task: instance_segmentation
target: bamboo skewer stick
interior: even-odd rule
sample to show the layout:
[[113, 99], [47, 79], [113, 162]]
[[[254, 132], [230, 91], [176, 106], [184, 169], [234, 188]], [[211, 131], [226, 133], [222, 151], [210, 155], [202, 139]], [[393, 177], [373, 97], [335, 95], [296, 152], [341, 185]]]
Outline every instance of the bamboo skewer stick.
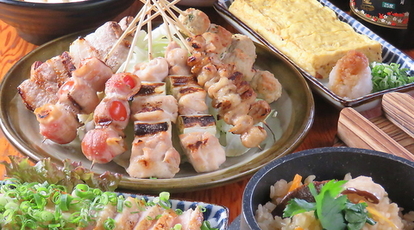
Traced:
[[[105, 58], [104, 61], [106, 61], [114, 51], [119, 44], [124, 40], [127, 35], [136, 31], [136, 25], [144, 12], [143, 7], [137, 14], [134, 18], [132, 22], [129, 24], [127, 28], [114, 45], [108, 53]], [[183, 14], [183, 13], [179, 8], [175, 6], [176, 3], [180, 1], [181, 0], [175, 0], [166, 5], [167, 8], [172, 7], [176, 11], [181, 14]], [[151, 15], [152, 16], [143, 21], [142, 25], [146, 25], [147, 23], [161, 14], [160, 12], [155, 12], [155, 13]], [[151, 5], [151, 8], [145, 11], [151, 10], [155, 10], [155, 6]], [[144, 3], [145, 6], [146, 1], [147, 0], [142, 0], [140, 1]]]
[[[176, 0], [172, 2], [169, 2], [169, 4], [167, 4], [168, 7], [173, 9], [175, 11], [180, 14], [184, 14], [184, 12], [176, 6], [175, 5], [176, 3], [180, 1], [181, 0]], [[145, 3], [146, 0], [139, 0], [143, 3]]]
[[[171, 11], [170, 7], [167, 7], [166, 2], [165, 0], [160, 0], [161, 3], [164, 9], [166, 9], [169, 14], [170, 14], [173, 19], [173, 22], [175, 22], [175, 25], [179, 27], [179, 29], [185, 33], [186, 34], [191, 36], [193, 35], [179, 20], [175, 14]], [[180, 14], [184, 14], [183, 12]]]
[[[153, 59], [152, 48], [152, 21], [150, 20], [147, 24], [147, 30], [148, 36], [147, 34], [148, 40], [147, 40], [148, 42], [148, 60], [152, 60]], [[147, 17], [149, 18], [151, 15], [152, 14], [148, 14]]]
[[142, 26], [143, 26], [143, 21], [145, 17], [146, 13], [147, 13], [153, 9], [151, 7], [149, 10], [147, 9], [149, 4], [151, 0], [147, 0], [147, 3], [143, 5], [142, 11], [145, 12], [140, 15], [141, 16], [134, 35], [132, 43], [132, 46], [129, 51], [125, 63], [124, 67], [122, 72], [125, 72], [129, 62], [133, 54], [133, 48], [132, 48], [136, 43], [138, 38], [139, 32], [137, 31], [140, 31]]
[[414, 161], [414, 155], [389, 136], [379, 128], [352, 108], [345, 108], [341, 111], [338, 123], [338, 136], [347, 146], [352, 147], [362, 148], [375, 150], [392, 154]]
[[384, 95], [382, 101], [382, 105], [384, 113], [387, 119], [406, 133], [414, 139], [414, 98], [408, 94], [404, 93], [392, 92]]
[[134, 32], [136, 24], [141, 17], [143, 10], [141, 9], [137, 14], [132, 21], [125, 30], [117, 41], [112, 47], [111, 49], [106, 56], [104, 60], [106, 61], [112, 54], [118, 45], [124, 40], [127, 35]]
[[[162, 16], [168, 23], [169, 24], [175, 25], [175, 24], [172, 20], [162, 9], [162, 8], [157, 1], [153, 1], [153, 2], [158, 9]], [[183, 43], [182, 43], [188, 51], [192, 50], [190, 46], [185, 42], [185, 40], [182, 35], [177, 29], [175, 26], [172, 26], [173, 29], [175, 34], [176, 34]]]

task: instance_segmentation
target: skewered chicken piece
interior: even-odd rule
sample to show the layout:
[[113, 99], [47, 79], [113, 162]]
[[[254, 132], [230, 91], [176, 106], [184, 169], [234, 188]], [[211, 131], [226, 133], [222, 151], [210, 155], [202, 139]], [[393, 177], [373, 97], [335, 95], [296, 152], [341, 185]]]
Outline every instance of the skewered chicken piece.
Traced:
[[[173, 75], [173, 73], [180, 72], [189, 72], [189, 66], [178, 63], [184, 62], [180, 55], [177, 62], [172, 61], [169, 63], [175, 63], [174, 68], [170, 68], [170, 74], [167, 79], [168, 79], [170, 93], [177, 99], [178, 105], [179, 120], [178, 125], [180, 128], [179, 137], [182, 148], [189, 161], [197, 172], [207, 172], [217, 170], [226, 159], [226, 154], [217, 137], [215, 136], [216, 132], [216, 125], [214, 116], [208, 114], [208, 107], [206, 103], [207, 92], [197, 83], [196, 79], [192, 74], [186, 75]], [[167, 51], [166, 56], [174, 57], [169, 52], [174, 54], [188, 52], [172, 43]], [[179, 70], [178, 67], [183, 69], [187, 70]], [[176, 48], [170, 48], [174, 46]]]
[[[171, 123], [176, 121], [178, 110], [177, 102], [174, 97], [166, 94], [165, 82], [143, 82], [141, 89], [134, 97], [131, 106], [132, 114], [131, 118], [134, 122], [135, 137], [132, 146], [129, 164], [126, 170], [130, 176], [138, 178], [147, 178], [151, 177], [164, 178], [172, 178], [179, 170], [179, 166], [181, 162], [181, 158], [179, 153], [174, 147], [172, 143], [172, 136]], [[168, 73], [168, 67], [165, 75], [160, 78], [164, 79]]]
[[215, 119], [212, 115], [208, 114], [208, 107], [205, 100], [207, 95], [204, 89], [199, 86], [193, 75], [185, 76], [176, 76], [172, 75], [168, 77], [172, 94], [176, 97], [179, 107], [179, 120], [178, 124], [180, 131], [179, 137], [182, 148], [189, 161], [197, 172], [207, 172], [217, 170], [226, 159], [226, 154], [217, 137], [215, 136], [216, 132], [216, 126]]
[[[219, 115], [225, 122], [234, 126], [230, 131], [236, 134], [240, 134], [243, 145], [250, 148], [257, 146], [266, 138], [267, 134], [263, 127], [254, 125], [265, 120], [271, 110], [269, 103], [280, 96], [280, 84], [276, 79], [266, 78], [267, 81], [261, 81], [256, 78], [254, 82], [256, 89], [261, 89], [260, 95], [266, 98], [266, 101], [260, 101], [256, 102], [257, 95], [254, 89], [250, 86], [249, 81], [253, 80], [258, 71], [253, 69], [253, 64], [256, 57], [255, 47], [252, 41], [243, 35], [233, 35], [228, 31], [217, 25], [211, 24], [197, 27], [208, 28], [205, 32], [191, 36], [187, 40], [193, 48], [192, 55], [188, 60], [188, 64], [192, 67], [191, 72], [197, 75], [198, 83], [206, 89], [209, 95], [213, 100], [211, 105], [219, 110]], [[202, 20], [194, 20], [186, 17], [192, 17], [196, 10], [191, 9], [187, 14], [180, 15], [182, 22], [187, 22], [187, 27], [194, 27], [193, 23], [209, 23], [208, 21]], [[276, 89], [273, 93], [270, 89], [272, 87]], [[264, 82], [272, 84], [263, 86]]]
[[267, 136], [266, 132], [261, 126], [254, 126], [256, 121], [263, 121], [271, 111], [269, 103], [255, 104], [263, 107], [254, 109], [263, 112], [256, 114], [249, 112], [256, 100], [256, 94], [246, 81], [241, 80], [242, 76], [240, 72], [232, 72], [231, 66], [221, 66], [221, 69], [211, 63], [203, 66], [198, 74], [198, 82], [203, 85], [205, 89], [207, 89], [209, 96], [213, 98], [212, 103], [213, 107], [218, 109], [219, 115], [226, 123], [235, 126], [228, 131], [238, 134], [241, 134], [241, 138], [243, 145], [249, 148], [258, 146]]
[[125, 135], [123, 131], [128, 124], [130, 117], [130, 109], [128, 101], [131, 97], [137, 93], [141, 87], [141, 82], [138, 76], [128, 73], [119, 73], [114, 75], [105, 83], [105, 96], [95, 109], [94, 112], [94, 117], [95, 129], [87, 131], [81, 143], [82, 151], [87, 158], [95, 163], [107, 163], [117, 156], [125, 152], [126, 150]]
[[179, 170], [179, 166], [181, 162], [180, 155], [177, 150], [172, 146], [171, 123], [169, 122], [149, 123], [136, 121], [134, 122], [135, 136], [131, 151], [130, 163], [126, 171], [130, 176], [138, 178], [148, 178], [152, 177], [161, 178], [172, 178]]
[[189, 68], [187, 64], [188, 55], [189, 55], [188, 51], [186, 49], [182, 49], [180, 45], [176, 42], [175, 41], [171, 41], [166, 48], [165, 53], [165, 58], [167, 61], [169, 65], [169, 75], [189, 75], [191, 74], [191, 70]]
[[95, 107], [99, 102], [97, 94], [97, 90], [102, 90], [107, 79], [112, 75], [112, 71], [101, 61], [95, 58], [88, 58], [90, 59], [85, 59], [80, 67], [72, 72], [72, 77], [63, 84], [55, 95], [51, 94], [51, 97], [56, 96], [58, 100], [56, 103], [48, 103], [40, 106], [35, 109], [34, 112], [39, 123], [40, 133], [47, 139], [60, 144], [66, 144], [74, 140], [77, 135], [77, 128], [81, 125], [77, 117], [78, 114], [92, 112]]
[[165, 58], [159, 57], [160, 58], [155, 58], [149, 61], [150, 62], [139, 63], [135, 65], [135, 69], [134, 73], [139, 76], [142, 81], [153, 82], [162, 82], [168, 74], [168, 70], [169, 68], [167, 60]]
[[[252, 40], [245, 35], [231, 33], [222, 27], [211, 23], [206, 14], [199, 10], [190, 8], [185, 11], [179, 17], [180, 22], [184, 24], [188, 30], [192, 32], [191, 34], [186, 34], [189, 38], [193, 48], [197, 51], [203, 52], [204, 56], [210, 57], [209, 60], [205, 60], [204, 65], [198, 66], [193, 66], [193, 71], [194, 68], [203, 66], [208, 63], [221, 64], [221, 63], [234, 65], [234, 70], [243, 74], [245, 81], [251, 82], [256, 77], [256, 83], [252, 85], [253, 89], [257, 91], [260, 89], [268, 88], [270, 90], [262, 90], [259, 95], [266, 99], [270, 103], [278, 99], [281, 92], [280, 84], [274, 76], [270, 77], [272, 74], [266, 70], [263, 75], [261, 70], [258, 70], [253, 67], [256, 57], [256, 48]], [[262, 75], [267, 77], [266, 81], [259, 81], [258, 77]], [[195, 57], [201, 54], [193, 53], [191, 54]], [[196, 70], [195, 72], [200, 72]]]

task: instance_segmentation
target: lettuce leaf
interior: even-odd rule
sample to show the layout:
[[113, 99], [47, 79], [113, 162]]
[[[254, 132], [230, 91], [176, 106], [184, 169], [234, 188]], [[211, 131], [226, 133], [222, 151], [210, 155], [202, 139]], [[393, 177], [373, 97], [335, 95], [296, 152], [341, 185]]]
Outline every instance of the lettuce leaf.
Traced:
[[9, 156], [11, 162], [0, 162], [1, 164], [5, 165], [7, 177], [14, 178], [22, 182], [35, 182], [42, 183], [47, 182], [50, 184], [63, 185], [70, 191], [78, 184], [86, 184], [93, 188], [98, 188], [104, 191], [113, 191], [117, 188], [122, 177], [121, 174], [109, 172], [105, 172], [99, 175], [82, 166], [80, 162], [73, 162], [69, 159], [62, 161], [63, 165], [59, 166], [52, 162], [50, 158], [45, 158], [39, 161], [34, 166], [27, 157], [23, 158], [15, 156]]

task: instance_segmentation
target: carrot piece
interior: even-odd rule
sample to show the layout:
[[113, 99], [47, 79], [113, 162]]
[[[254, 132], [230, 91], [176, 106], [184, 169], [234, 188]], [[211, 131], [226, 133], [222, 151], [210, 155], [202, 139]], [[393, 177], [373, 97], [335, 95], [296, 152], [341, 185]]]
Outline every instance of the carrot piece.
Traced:
[[367, 211], [374, 216], [375, 216], [380, 219], [382, 219], [387, 223], [394, 229], [399, 229], [391, 220], [384, 216], [380, 213], [374, 208], [370, 207], [366, 207]]
[[301, 187], [302, 176], [298, 174], [296, 174], [293, 179], [291, 186], [289, 188], [288, 192], [290, 192], [299, 187], [300, 185]]
[[295, 227], [295, 229], [293, 230], [305, 230], [301, 227]]

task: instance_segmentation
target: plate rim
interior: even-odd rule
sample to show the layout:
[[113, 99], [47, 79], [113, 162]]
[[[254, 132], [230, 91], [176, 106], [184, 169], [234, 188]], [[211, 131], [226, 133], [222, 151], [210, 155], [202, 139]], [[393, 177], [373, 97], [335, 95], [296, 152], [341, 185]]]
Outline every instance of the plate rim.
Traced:
[[[297, 73], [299, 80], [303, 80], [302, 84], [307, 95], [306, 101], [309, 106], [306, 116], [309, 119], [302, 121], [300, 128], [301, 132], [296, 134], [294, 140], [290, 142], [290, 146], [286, 146], [280, 154], [276, 157], [270, 157], [274, 154], [268, 154], [265, 158], [261, 160], [259, 165], [242, 170], [240, 166], [237, 167], [236, 173], [231, 173], [231, 175], [223, 177], [222, 174], [227, 175], [232, 168], [225, 168], [211, 172], [189, 177], [181, 177], [166, 179], [157, 179], [157, 185], [154, 189], [154, 179], [144, 179], [134, 178], [124, 175], [122, 177], [119, 188], [130, 190], [155, 193], [167, 190], [170, 192], [184, 192], [193, 191], [220, 186], [243, 179], [251, 175], [262, 167], [268, 162], [294, 151], [307, 135], [314, 121], [315, 106], [313, 96], [308, 84], [303, 78], [299, 76], [300, 72], [292, 66], [290, 68]], [[45, 157], [50, 157], [53, 162], [60, 164], [60, 160], [51, 156], [44, 156], [40, 153], [32, 151], [26, 148], [25, 143], [15, 131], [15, 127], [7, 121], [9, 117], [4, 115], [6, 112], [2, 105], [0, 108], [0, 127], [8, 141], [21, 153], [36, 161]], [[27, 59], [36, 53], [65, 39], [72, 37], [80, 36], [92, 30], [85, 30], [78, 32], [63, 36], [48, 42], [36, 48], [24, 56], [12, 66], [4, 76], [0, 84], [0, 102], [4, 100], [4, 92], [11, 75]], [[201, 180], [190, 186], [184, 186], [179, 182], [184, 179]], [[287, 62], [282, 57], [280, 61]], [[258, 44], [267, 50], [269, 49], [259, 44]], [[217, 178], [212, 181], [212, 177]]]

